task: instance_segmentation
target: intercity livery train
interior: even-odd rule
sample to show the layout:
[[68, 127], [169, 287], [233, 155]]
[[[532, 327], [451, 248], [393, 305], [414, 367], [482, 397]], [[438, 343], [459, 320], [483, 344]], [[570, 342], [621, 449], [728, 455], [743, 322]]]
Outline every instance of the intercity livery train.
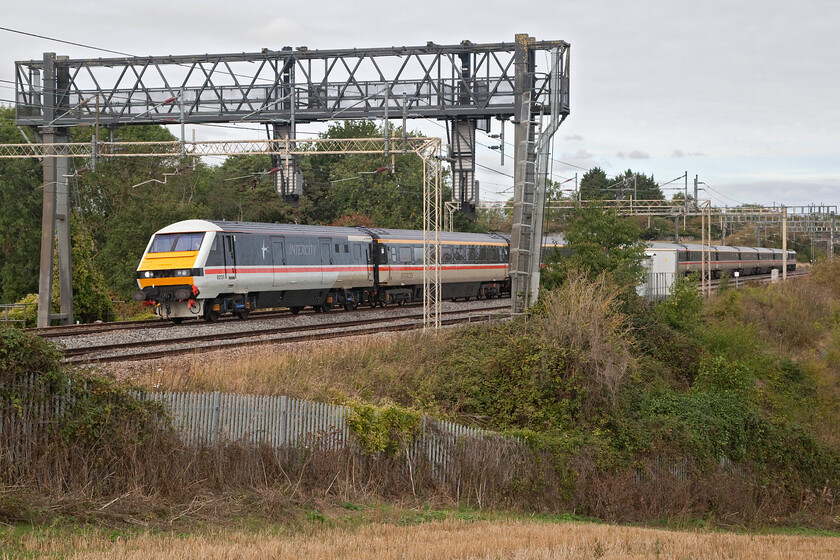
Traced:
[[[726, 273], [738, 272], [743, 275], [765, 274], [774, 269], [781, 270], [785, 263], [784, 255], [781, 249], [713, 245], [708, 247], [708, 266], [712, 277], [716, 278]], [[645, 252], [648, 260], [647, 266], [651, 272], [665, 272], [682, 275], [693, 273], [701, 273], [703, 269], [703, 246], [692, 244], [672, 244], [655, 242], [648, 244]], [[796, 267], [796, 252], [788, 249], [786, 262], [787, 270], [792, 272]]]
[[[411, 230], [294, 225], [200, 220], [187, 220], [170, 225], [156, 232], [148, 244], [137, 271], [139, 289], [132, 298], [153, 306], [157, 316], [177, 323], [189, 318], [202, 318], [213, 323], [226, 313], [245, 320], [252, 309], [286, 307], [294, 314], [308, 306], [322, 313], [339, 306], [351, 311], [360, 305], [383, 306], [390, 304], [403, 305], [423, 297], [423, 232]], [[509, 240], [505, 235], [441, 232], [440, 238], [441, 292], [442, 299], [496, 298], [510, 295], [509, 260]], [[710, 254], [712, 275], [737, 271], [744, 275], [765, 273], [783, 266], [782, 252], [776, 249], [712, 246]], [[666, 272], [673, 276], [701, 271], [702, 245], [651, 243], [646, 251], [649, 272]], [[545, 236], [542, 248], [564, 250], [565, 241], [559, 236]], [[787, 270], [795, 269], [796, 252], [788, 251]]]
[[[323, 312], [339, 306], [351, 311], [360, 305], [383, 306], [391, 303], [400, 305], [423, 298], [423, 231], [353, 227], [334, 227], [196, 220], [187, 220], [170, 225], [156, 232], [148, 244], [137, 272], [139, 288], [132, 298], [153, 305], [158, 316], [177, 322], [190, 318], [201, 318], [214, 323], [222, 314], [229, 313], [246, 320], [250, 311], [257, 308], [287, 307], [295, 314], [307, 306]], [[510, 293], [508, 239], [499, 234], [440, 233], [441, 297], [445, 299], [501, 297]]]

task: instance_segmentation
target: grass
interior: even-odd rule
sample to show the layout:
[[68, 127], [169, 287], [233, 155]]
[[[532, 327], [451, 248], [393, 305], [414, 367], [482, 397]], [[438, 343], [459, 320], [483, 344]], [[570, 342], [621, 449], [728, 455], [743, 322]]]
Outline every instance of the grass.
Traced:
[[246, 522], [224, 526], [205, 526], [186, 531], [177, 529], [165, 531], [147, 529], [92, 527], [58, 523], [48, 527], [28, 526], [0, 527], [0, 558], [108, 558], [131, 559], [166, 557], [171, 560], [215, 558], [281, 558], [286, 559], [369, 558], [386, 559], [443, 558], [533, 558], [620, 559], [690, 558], [695, 560], [725, 558], [741, 559], [760, 558], [768, 560], [794, 558], [824, 559], [835, 558], [840, 554], [839, 533], [805, 534], [745, 534], [700, 530], [681, 531], [588, 523], [557, 516], [509, 516], [480, 512], [425, 509], [404, 510], [390, 507], [363, 507], [359, 510], [335, 510], [318, 514], [324, 519], [312, 519], [297, 527]]

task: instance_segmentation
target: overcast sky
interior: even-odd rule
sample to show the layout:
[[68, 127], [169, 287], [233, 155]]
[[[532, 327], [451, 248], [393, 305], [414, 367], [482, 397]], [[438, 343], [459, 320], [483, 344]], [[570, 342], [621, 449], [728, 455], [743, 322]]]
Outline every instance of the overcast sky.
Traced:
[[[305, 2], [224, 2], [213, 0], [155, 3], [49, 0], [7, 5], [0, 26], [138, 55], [246, 52], [305, 45], [312, 49], [439, 44], [512, 41], [516, 33], [527, 33], [539, 40], [565, 40], [571, 44], [571, 114], [555, 136], [555, 179], [569, 178], [597, 165], [611, 175], [630, 169], [651, 174], [662, 184], [688, 172], [712, 189], [701, 195], [719, 203], [840, 204], [840, 3], [835, 0], [707, 0], [565, 1], [503, 2], [494, 0], [442, 1], [390, 4], [370, 0]], [[112, 55], [0, 30], [0, 80], [14, 80], [14, 60], [40, 59], [46, 50], [74, 58]], [[483, 200], [510, 197], [512, 162], [500, 167], [498, 153], [479, 145], [478, 162], [497, 171], [480, 170]], [[416, 121], [414, 126], [429, 135], [446, 136], [438, 125]], [[216, 139], [221, 131], [204, 127], [197, 130], [199, 139]], [[13, 99], [11, 84], [0, 81], [0, 99]], [[495, 142], [479, 133], [479, 143], [489, 146]]]

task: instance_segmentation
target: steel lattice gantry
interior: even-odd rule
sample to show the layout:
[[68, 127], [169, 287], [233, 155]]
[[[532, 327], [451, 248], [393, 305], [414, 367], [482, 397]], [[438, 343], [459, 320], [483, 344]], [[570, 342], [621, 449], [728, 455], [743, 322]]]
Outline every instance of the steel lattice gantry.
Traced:
[[[52, 147], [42, 151], [44, 162], [44, 201], [39, 294], [47, 302], [51, 296], [53, 240], [58, 235], [62, 322], [72, 322], [72, 302], [66, 165], [70, 126], [91, 125], [97, 131], [92, 143], [94, 158], [104, 154], [99, 145], [99, 128], [138, 124], [181, 125], [182, 147], [184, 124], [259, 123], [269, 128], [272, 141], [295, 139], [296, 124], [343, 119], [385, 119], [384, 151], [403, 149], [388, 139], [387, 120], [408, 118], [429, 118], [446, 120], [455, 199], [469, 212], [479, 200], [475, 174], [475, 131], [488, 130], [493, 117], [503, 121], [513, 117], [517, 139], [524, 122], [532, 133], [541, 116], [552, 116], [551, 133], [569, 112], [569, 44], [563, 41], [538, 41], [522, 33], [512, 43], [441, 45], [359, 49], [313, 50], [303, 47], [247, 53], [76, 59], [45, 53], [43, 59], [16, 62], [16, 124], [37, 127], [39, 144]], [[301, 190], [294, 146], [274, 154], [278, 193], [293, 200]], [[530, 180], [517, 180], [516, 199], [527, 199], [523, 243], [534, 242], [532, 209], [539, 206], [540, 180], [529, 173]], [[537, 144], [517, 145], [514, 169], [536, 169]], [[528, 283], [535, 266], [533, 260], [511, 259], [513, 276]], [[551, 68], [537, 69], [538, 51], [551, 52]], [[519, 255], [530, 255], [540, 248], [522, 245]], [[38, 325], [47, 325], [51, 317], [39, 311]]]
[[[49, 58], [16, 62], [17, 125], [64, 127], [83, 124], [109, 126], [137, 124], [262, 123], [271, 126], [274, 139], [295, 138], [295, 124], [342, 119], [434, 118], [447, 121], [455, 200], [473, 206], [479, 200], [474, 178], [475, 130], [489, 130], [491, 118], [507, 119], [518, 114], [522, 93], [528, 93], [535, 113], [551, 114], [549, 68], [538, 71], [534, 52], [560, 50], [567, 61], [569, 45], [562, 41], [536, 41], [526, 35], [518, 35], [513, 43], [438, 45], [431, 42], [424, 46], [357, 49], [313, 50], [303, 47], [247, 53], [83, 59]], [[290, 175], [278, 173], [278, 193], [288, 196], [298, 195], [301, 187], [294, 164]], [[559, 84], [565, 90], [559, 109], [568, 113], [568, 75], [563, 75]], [[514, 64], [523, 47], [529, 53], [527, 66]], [[277, 162], [281, 170], [290, 167], [284, 162]]]

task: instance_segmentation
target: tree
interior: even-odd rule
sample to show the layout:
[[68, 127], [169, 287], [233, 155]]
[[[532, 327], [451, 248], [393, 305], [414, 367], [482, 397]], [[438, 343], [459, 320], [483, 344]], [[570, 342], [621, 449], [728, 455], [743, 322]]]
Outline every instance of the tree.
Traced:
[[609, 183], [605, 171], [598, 167], [595, 167], [586, 172], [580, 180], [579, 197], [582, 200], [593, 200], [614, 198], [607, 189]]
[[[37, 159], [0, 159], [0, 302], [14, 302], [29, 293], [37, 291], [39, 272], [39, 256], [41, 225], [42, 191], [43, 175], [42, 165]], [[21, 143], [24, 139], [14, 124], [14, 109], [0, 107], [0, 143]]]
[[629, 169], [622, 174], [617, 176], [613, 179], [611, 188], [615, 194], [614, 198], [622, 198], [627, 199], [632, 195], [635, 200], [663, 200], [664, 196], [653, 176], [648, 176], [643, 173], [634, 172]]
[[639, 200], [663, 200], [664, 196], [653, 176], [635, 172], [629, 169], [613, 178], [608, 178], [605, 172], [597, 166], [584, 174], [580, 184], [580, 200], [616, 200], [633, 198]]
[[[422, 221], [423, 161], [414, 153], [400, 154], [394, 146], [396, 152], [387, 158], [382, 154], [366, 154], [338, 155], [313, 153], [302, 158], [301, 165], [304, 175], [307, 193], [313, 202], [311, 218], [315, 223], [332, 223], [343, 216], [352, 215], [367, 216], [377, 227], [406, 228], [421, 228]], [[373, 122], [349, 120], [333, 125], [321, 137], [332, 138], [382, 137], [385, 132]], [[391, 136], [402, 134], [399, 129], [392, 129]]]
[[[166, 158], [111, 158], [98, 162], [95, 172], [86, 172], [70, 180], [70, 189], [78, 192], [75, 220], [81, 221], [92, 239], [91, 252], [94, 264], [107, 280], [107, 289], [125, 300], [136, 287], [136, 269], [148, 240], [155, 231], [173, 222], [193, 218], [208, 217], [208, 213], [202, 202], [212, 171], [197, 162], [194, 170], [191, 159], [174, 156]], [[174, 139], [170, 132], [161, 126], [130, 126], [116, 130], [117, 139], [128, 141], [165, 141]], [[76, 169], [82, 168], [83, 162], [74, 162]]]
[[[71, 248], [74, 319], [87, 323], [97, 320], [110, 320], [113, 316], [113, 304], [102, 272], [95, 264], [93, 258], [93, 241], [83, 225], [77, 221], [72, 224], [72, 241]], [[60, 283], [56, 282], [52, 294], [52, 306], [55, 311], [59, 311], [60, 291]], [[56, 251], [54, 262], [54, 278], [58, 278], [58, 260]]]
[[606, 210], [597, 206], [588, 206], [579, 209], [576, 216], [570, 221], [564, 234], [567, 243], [564, 252], [554, 251], [545, 257], [546, 267], [544, 286], [550, 288], [565, 279], [567, 270], [575, 269], [592, 280], [604, 272], [619, 285], [637, 285], [643, 274], [644, 244], [639, 240], [640, 228], [630, 220], [622, 218], [613, 210]]

